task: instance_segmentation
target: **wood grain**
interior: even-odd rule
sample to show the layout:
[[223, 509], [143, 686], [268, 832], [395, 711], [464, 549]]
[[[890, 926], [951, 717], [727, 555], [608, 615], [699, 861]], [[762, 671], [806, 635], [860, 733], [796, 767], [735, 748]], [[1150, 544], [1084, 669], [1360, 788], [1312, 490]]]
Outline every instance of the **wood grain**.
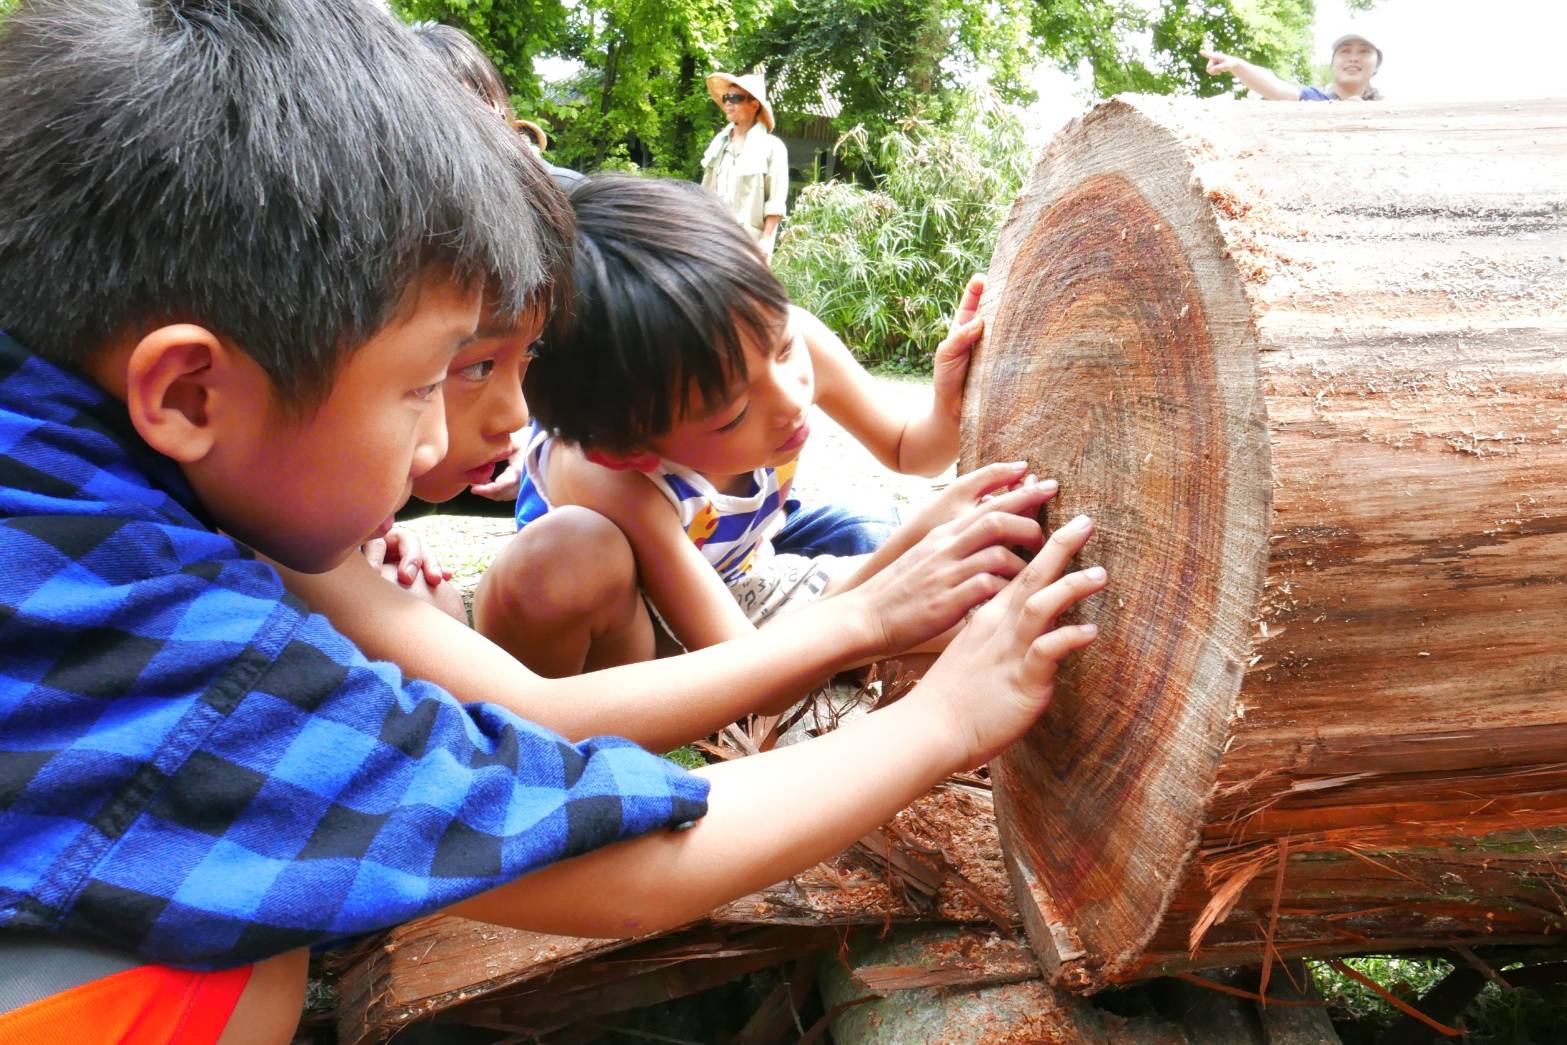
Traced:
[[[1567, 136], [1567, 103], [1323, 107], [1125, 97], [1099, 106], [1066, 128], [1045, 152], [1001, 233], [984, 304], [988, 334], [974, 360], [965, 401], [961, 471], [991, 460], [1028, 459], [1037, 473], [1062, 480], [1057, 519], [1088, 511], [1099, 524], [1088, 554], [1110, 570], [1111, 587], [1081, 611], [1103, 629], [1096, 646], [1067, 666], [1047, 716], [1000, 761], [996, 801], [1009, 867], [1037, 953], [1056, 978], [1086, 990], [1163, 970], [1259, 960], [1270, 922], [1281, 954], [1343, 953], [1368, 943], [1548, 939], [1566, 927], [1561, 876], [1567, 820]], [[1275, 915], [1276, 855], [1286, 840], [1287, 864]]]

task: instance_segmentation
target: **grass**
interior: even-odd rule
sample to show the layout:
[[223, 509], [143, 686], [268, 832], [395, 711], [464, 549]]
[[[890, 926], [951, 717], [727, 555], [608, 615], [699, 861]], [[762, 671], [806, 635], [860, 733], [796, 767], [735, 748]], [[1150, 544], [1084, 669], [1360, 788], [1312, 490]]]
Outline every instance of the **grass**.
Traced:
[[688, 770], [693, 770], [705, 767], [708, 763], [706, 758], [694, 747], [687, 745], [673, 750], [664, 754], [664, 758]]

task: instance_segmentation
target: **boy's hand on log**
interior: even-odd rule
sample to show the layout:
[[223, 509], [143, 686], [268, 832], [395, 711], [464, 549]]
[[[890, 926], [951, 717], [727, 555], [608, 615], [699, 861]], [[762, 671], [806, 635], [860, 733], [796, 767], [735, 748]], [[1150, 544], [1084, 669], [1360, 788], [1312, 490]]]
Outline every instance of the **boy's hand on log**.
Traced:
[[975, 766], [995, 756], [1030, 727], [1050, 703], [1058, 664], [1070, 653], [1091, 643], [1098, 631], [1093, 624], [1056, 626], [1057, 617], [1083, 598], [1102, 589], [1107, 581], [1103, 568], [1095, 567], [1061, 576], [1093, 532], [1092, 521], [1082, 515], [1054, 532], [1043, 548], [1005, 590], [976, 613], [929, 670], [919, 688], [928, 698], [944, 701], [952, 735], [959, 742], [960, 768]]
[[947, 337], [936, 347], [933, 359], [934, 412], [949, 418], [955, 423], [960, 419], [962, 395], [973, 348], [982, 334], [984, 323], [976, 314], [986, 285], [986, 275], [977, 273], [969, 281], [961, 297]]
[[959, 477], [930, 499], [901, 523], [898, 533], [891, 540], [901, 537], [912, 544], [937, 527], [955, 520], [985, 503], [1000, 492], [1025, 485], [1037, 485], [1047, 501], [1057, 490], [1056, 480], [1048, 479], [1035, 484], [1032, 476], [1023, 477], [1020, 473], [1026, 466], [1026, 463], [995, 463], [978, 468]]
[[1041, 506], [1054, 494], [1057, 486], [1029, 481], [1018, 483], [1027, 464], [995, 464], [968, 474], [953, 485], [968, 502], [967, 510], [932, 527], [915, 545], [856, 589], [882, 639], [878, 649], [889, 654], [904, 651], [941, 634], [961, 621], [966, 612], [996, 595], [1026, 565], [1017, 550], [1032, 553], [1045, 542], [1037, 519]]

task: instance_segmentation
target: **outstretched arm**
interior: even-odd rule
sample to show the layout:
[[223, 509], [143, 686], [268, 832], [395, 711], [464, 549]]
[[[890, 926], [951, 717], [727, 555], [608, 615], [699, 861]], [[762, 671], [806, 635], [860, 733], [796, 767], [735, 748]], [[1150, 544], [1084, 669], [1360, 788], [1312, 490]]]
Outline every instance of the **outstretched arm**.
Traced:
[[1206, 70], [1208, 75], [1232, 75], [1252, 92], [1270, 100], [1300, 100], [1301, 86], [1286, 80], [1270, 70], [1239, 58], [1216, 51], [1200, 50], [1201, 56], [1208, 59]]
[[618, 470], [590, 461], [574, 448], [562, 448], [551, 466], [551, 496], [557, 504], [572, 504], [587, 508], [609, 519], [625, 536], [635, 555], [640, 583], [649, 601], [656, 607], [681, 645], [688, 649], [699, 649], [752, 633], [754, 628], [725, 586], [723, 580], [686, 533], [668, 499], [642, 474], [631, 469]]
[[887, 468], [905, 474], [934, 476], [953, 464], [957, 457], [962, 394], [971, 352], [983, 331], [983, 322], [976, 314], [985, 283], [984, 275], [975, 275], [965, 288], [947, 336], [936, 348], [933, 361], [933, 399], [929, 411], [910, 417], [888, 410], [873, 379], [855, 359], [841, 340], [813, 315], [795, 308], [794, 319], [800, 325], [817, 371], [817, 402]]
[[354, 557], [333, 572], [311, 576], [280, 570], [287, 585], [372, 658], [394, 662], [408, 675], [435, 682], [465, 702], [491, 702], [573, 739], [609, 733], [626, 736], [651, 749], [667, 750], [754, 711], [781, 709], [836, 671], [908, 649], [950, 628], [1023, 568], [1009, 548], [1037, 548], [1043, 539], [1035, 516], [1050, 491], [1034, 485], [1002, 495], [936, 531], [872, 581], [851, 592], [776, 619], [763, 631], [749, 630], [732, 640], [681, 656], [560, 679], [542, 679], [479, 634], [381, 579], [362, 558]]
[[1086, 519], [1060, 529], [1030, 566], [967, 625], [918, 686], [899, 702], [811, 741], [705, 769], [710, 785], [708, 815], [687, 832], [659, 832], [550, 867], [452, 908], [455, 914], [533, 930], [595, 936], [637, 935], [674, 927], [833, 855], [949, 774], [990, 759], [1031, 725], [1051, 700], [1056, 666], [1067, 654], [1093, 641], [1092, 625], [1055, 627], [1056, 616], [1106, 583], [1102, 569], [1084, 571], [1056, 580], [1092, 532]]

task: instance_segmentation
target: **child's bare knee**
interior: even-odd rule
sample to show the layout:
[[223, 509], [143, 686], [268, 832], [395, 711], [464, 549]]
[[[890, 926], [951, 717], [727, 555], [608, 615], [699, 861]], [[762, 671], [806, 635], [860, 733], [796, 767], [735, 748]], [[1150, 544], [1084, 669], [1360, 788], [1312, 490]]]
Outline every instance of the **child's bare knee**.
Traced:
[[606, 596], [633, 591], [637, 588], [636, 560], [628, 540], [616, 524], [597, 512], [577, 506], [566, 506], [551, 514], [561, 516], [561, 521], [549, 536], [548, 554], [562, 566], [552, 574], [580, 588], [592, 589], [595, 593], [594, 604], [600, 604]]
[[533, 522], [504, 551], [484, 577], [477, 596], [490, 611], [498, 609], [513, 617], [520, 614], [548, 619], [594, 612], [611, 602], [633, 596], [637, 590], [636, 562], [628, 541], [614, 523], [598, 513], [576, 506], [562, 506]]

